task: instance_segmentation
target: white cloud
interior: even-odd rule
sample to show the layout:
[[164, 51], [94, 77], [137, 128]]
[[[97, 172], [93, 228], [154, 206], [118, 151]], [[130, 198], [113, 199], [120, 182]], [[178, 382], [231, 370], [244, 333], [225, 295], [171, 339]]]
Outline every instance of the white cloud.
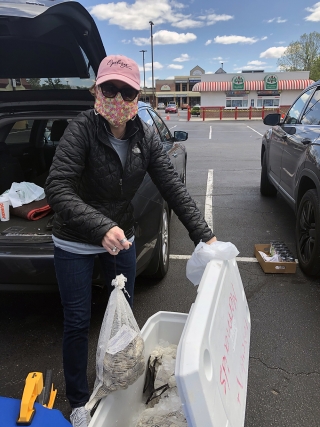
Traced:
[[124, 39], [120, 41], [125, 44], [130, 44], [131, 42], [131, 40]]
[[214, 60], [221, 61], [223, 60], [223, 58], [219, 56], [220, 57], [215, 57], [211, 58]]
[[[162, 64], [158, 62], [154, 62], [154, 70], [158, 70], [163, 68], [163, 66]], [[151, 71], [152, 69], [152, 63], [145, 63], [145, 69], [146, 73], [147, 71]], [[139, 66], [139, 71], [142, 72], [144, 71], [143, 66]]]
[[205, 42], [205, 46], [210, 45], [212, 42], [212, 40], [210, 39]]
[[[165, 30], [161, 30], [158, 32], [154, 33], [153, 37], [153, 41], [154, 45], [160, 45], [175, 44], [188, 43], [192, 41], [196, 40], [197, 36], [192, 33], [181, 33], [173, 32]], [[133, 40], [134, 43], [139, 46], [146, 45], [150, 45], [150, 38], [138, 38], [134, 37]]]
[[204, 74], [214, 74], [214, 72], [210, 71], [208, 71]]
[[206, 16], [200, 17], [200, 19], [202, 19], [206, 20], [206, 25], [212, 25], [220, 21], [227, 21], [233, 19], [234, 19], [234, 17], [230, 15], [223, 14], [221, 15], [217, 15], [213, 13]]
[[174, 80], [175, 78], [175, 76], [170, 76], [165, 78], [167, 80]]
[[261, 38], [261, 40], [265, 40], [269, 37], [265, 36]]
[[250, 61], [247, 63], [248, 65], [259, 66], [266, 64], [266, 62], [264, 62], [257, 60], [252, 60], [254, 61]]
[[188, 18], [184, 18], [175, 23], [172, 23], [172, 26], [179, 28], [192, 28], [203, 27], [204, 25], [205, 24], [201, 21], [197, 21], [193, 19]]
[[272, 47], [268, 49], [260, 54], [260, 58], [280, 58], [284, 53], [287, 47]]
[[218, 15], [211, 13], [205, 16], [196, 16], [189, 14], [184, 14], [180, 12], [186, 6], [176, 1], [168, 0], [164, 0], [156, 2], [153, 0], [135, 0], [132, 4], [128, 2], [123, 1], [100, 4], [89, 8], [89, 12], [98, 20], [107, 20], [110, 25], [118, 25], [124, 29], [133, 30], [145, 30], [151, 27], [148, 21], [152, 21], [156, 25], [166, 24], [167, 23], [179, 28], [194, 28], [212, 25], [219, 21], [226, 21], [234, 18], [233, 16], [224, 14]]
[[287, 21], [287, 19], [281, 19], [281, 17], [277, 17], [270, 19], [265, 22], [269, 23], [273, 23], [271, 22], [279, 23], [283, 23]]
[[180, 57], [178, 57], [172, 60], [175, 62], [182, 62], [189, 61], [191, 59], [189, 55], [187, 54], [181, 54]]
[[185, 68], [181, 65], [175, 64], [171, 64], [166, 68], [173, 69], [182, 69]]
[[307, 21], [311, 21], [316, 22], [320, 21], [320, 2], [316, 3], [311, 7], [306, 8], [305, 10], [309, 12], [311, 12], [311, 14], [304, 18]]
[[230, 35], [232, 36], [218, 36], [214, 38], [214, 42], [216, 43], [223, 44], [238, 44], [236, 43], [251, 44], [255, 43], [259, 40], [258, 39], [250, 37], [246, 37], [242, 36]]

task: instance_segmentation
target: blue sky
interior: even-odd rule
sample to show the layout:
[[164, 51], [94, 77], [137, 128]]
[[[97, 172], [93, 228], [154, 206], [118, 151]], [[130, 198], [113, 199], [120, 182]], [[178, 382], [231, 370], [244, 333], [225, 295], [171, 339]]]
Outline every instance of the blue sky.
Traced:
[[226, 72], [239, 72], [245, 69], [263, 69], [267, 72], [277, 71], [277, 60], [291, 41], [298, 41], [302, 34], [320, 30], [320, 2], [295, 0], [288, 1], [270, 0], [245, 0], [241, 3], [230, 0], [215, 2], [204, 0], [186, 0], [182, 2], [173, 0], [129, 0], [100, 3], [96, 0], [80, 0], [81, 4], [88, 9], [95, 20], [103, 41], [107, 54], [123, 54], [132, 58], [140, 65], [142, 82], [143, 80], [143, 66], [141, 50], [146, 50], [145, 55], [146, 85], [151, 87], [151, 66], [150, 19], [154, 24], [153, 28], [154, 42], [154, 78], [165, 79], [180, 75], [189, 75], [189, 71], [198, 64], [207, 73], [214, 73], [222, 64]]

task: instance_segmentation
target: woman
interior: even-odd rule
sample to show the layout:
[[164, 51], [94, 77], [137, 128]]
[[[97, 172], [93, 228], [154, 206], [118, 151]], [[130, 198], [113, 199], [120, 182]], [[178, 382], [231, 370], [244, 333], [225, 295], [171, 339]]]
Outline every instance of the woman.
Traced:
[[114, 265], [116, 259], [116, 271], [125, 275], [127, 279], [126, 288], [130, 296], [128, 300], [132, 307], [136, 266], [133, 208], [131, 202], [147, 171], [164, 198], [188, 230], [190, 237], [196, 244], [201, 240], [210, 244], [216, 239], [173, 167], [153, 127], [142, 122], [138, 115], [138, 97], [140, 89], [140, 74], [138, 66], [133, 60], [121, 55], [110, 55], [101, 61], [95, 85], [92, 90], [95, 97], [94, 109], [82, 112], [70, 123], [59, 143], [45, 186], [46, 196], [55, 213], [53, 231], [55, 268], [64, 312], [63, 356], [66, 393], [72, 409], [71, 420], [73, 426], [86, 427], [91, 417], [84, 407], [89, 398], [89, 393], [86, 374], [88, 353], [88, 331], [90, 322], [92, 274], [95, 256], [99, 255], [106, 278], [106, 286], [110, 289], [115, 270]]

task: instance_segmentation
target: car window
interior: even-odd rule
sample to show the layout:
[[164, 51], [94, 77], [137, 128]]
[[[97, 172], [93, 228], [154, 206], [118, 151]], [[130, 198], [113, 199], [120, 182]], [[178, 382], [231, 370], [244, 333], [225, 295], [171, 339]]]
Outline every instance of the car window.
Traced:
[[170, 132], [162, 120], [153, 110], [149, 110], [149, 112], [153, 119], [158, 130], [162, 141], [165, 142], [171, 142], [172, 137]]
[[307, 125], [313, 125], [311, 124], [319, 125], [320, 123], [320, 88], [318, 88], [310, 100], [310, 101], [302, 118], [301, 123]]
[[30, 134], [33, 122], [33, 120], [23, 120], [15, 122], [15, 123], [12, 128], [5, 141], [7, 145], [10, 145], [24, 143], [29, 143], [30, 138]]
[[285, 124], [297, 124], [300, 116], [305, 106], [314, 90], [314, 88], [312, 88], [302, 94], [289, 110], [286, 117], [284, 121]]
[[140, 108], [138, 113], [139, 117], [146, 123], [152, 126], [154, 123], [147, 110], [148, 109], [142, 108]]

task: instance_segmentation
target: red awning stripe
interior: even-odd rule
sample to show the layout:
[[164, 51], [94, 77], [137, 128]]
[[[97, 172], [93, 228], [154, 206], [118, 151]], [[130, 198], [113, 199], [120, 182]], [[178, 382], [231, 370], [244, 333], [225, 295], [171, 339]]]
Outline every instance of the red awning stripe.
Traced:
[[[195, 84], [192, 91], [199, 92], [209, 92], [232, 91], [232, 82], [200, 82]], [[278, 90], [302, 90], [314, 82], [313, 80], [303, 80], [279, 80], [278, 85]], [[264, 90], [264, 81], [246, 81], [244, 85], [244, 90], [255, 91], [259, 91]]]

